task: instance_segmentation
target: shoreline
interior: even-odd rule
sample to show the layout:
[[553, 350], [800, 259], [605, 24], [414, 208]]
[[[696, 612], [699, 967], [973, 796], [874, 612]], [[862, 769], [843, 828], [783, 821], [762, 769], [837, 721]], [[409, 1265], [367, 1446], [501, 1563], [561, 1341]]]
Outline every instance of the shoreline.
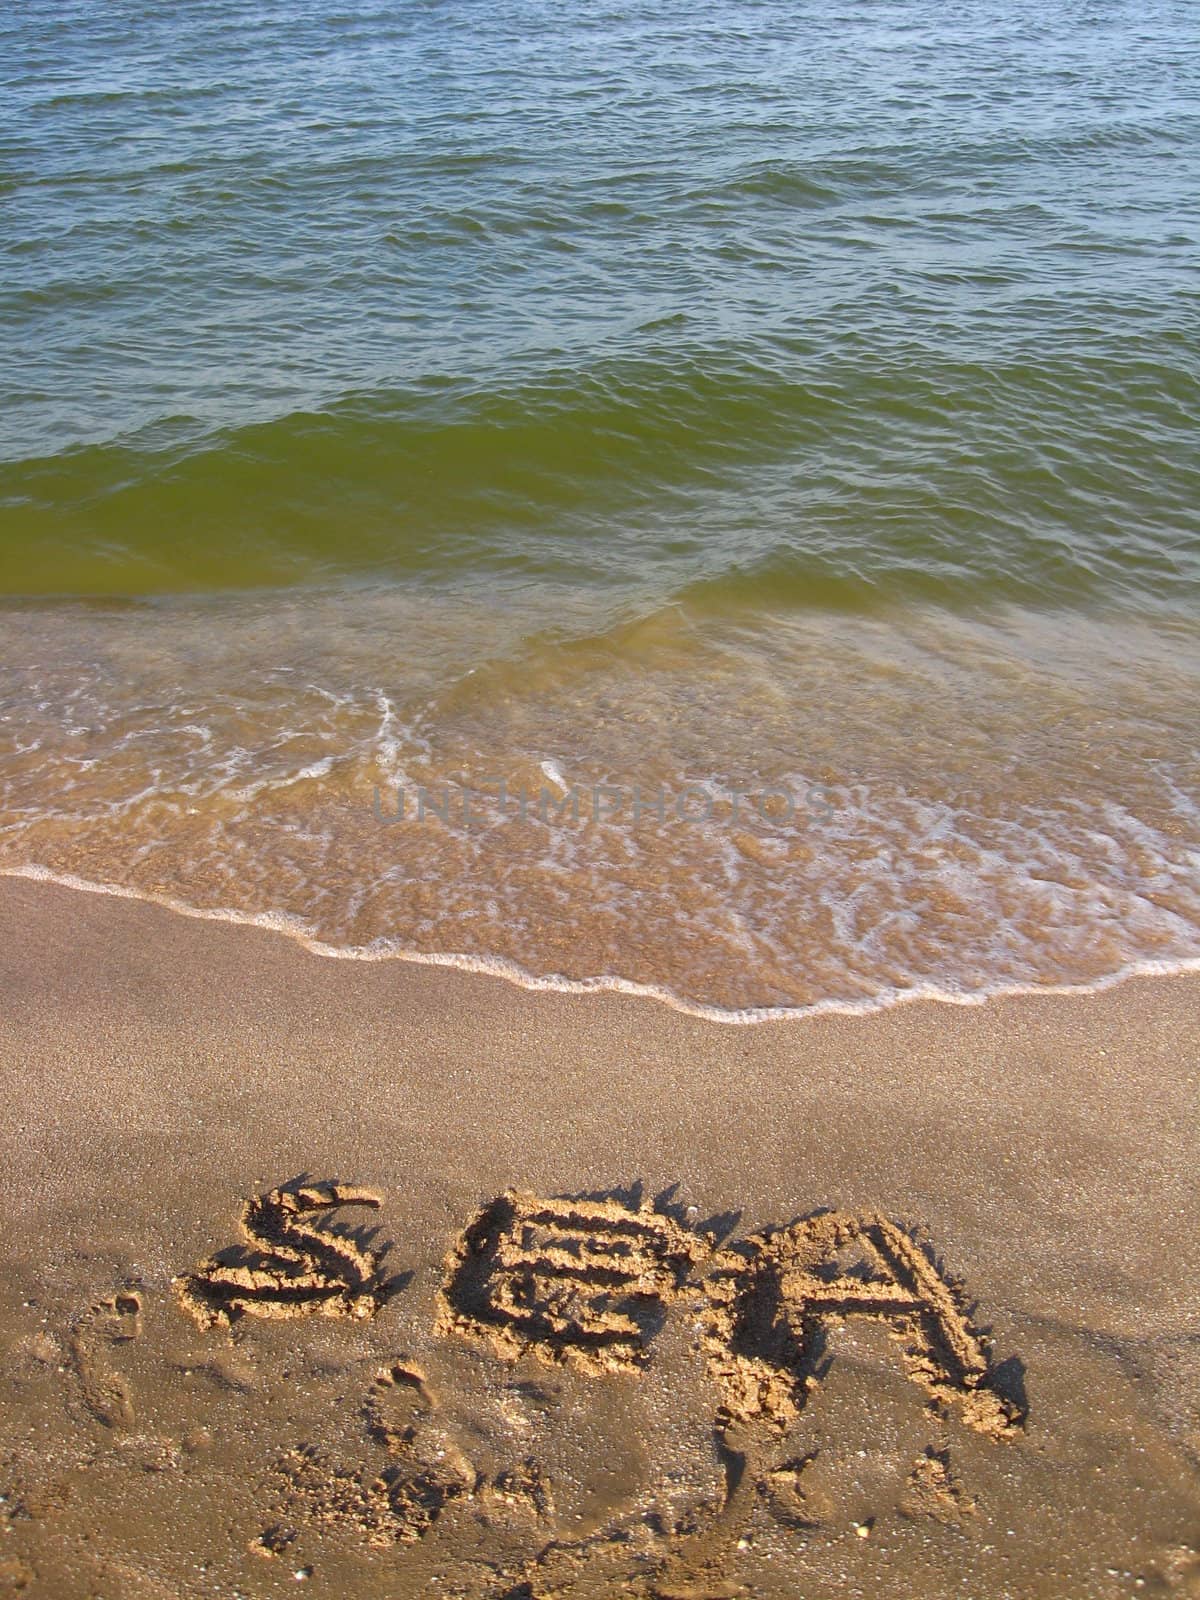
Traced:
[[[0, 1415], [0, 1592], [169, 1596], [294, 1593], [299, 1572], [310, 1595], [606, 1596], [619, 1592], [848, 1596], [881, 1592], [1075, 1597], [1191, 1593], [1200, 1578], [1200, 1207], [1194, 1177], [1200, 1155], [1200, 980], [1140, 977], [1088, 997], [1014, 996], [968, 1007], [917, 1002], [864, 1016], [809, 1016], [786, 1028], [725, 1027], [624, 994], [530, 992], [497, 977], [405, 962], [327, 961], [264, 929], [182, 917], [151, 903], [9, 877], [0, 885], [1, 1093], [11, 1218], [0, 1240]], [[1023, 1436], [999, 1443], [929, 1409], [879, 1322], [855, 1314], [828, 1324], [822, 1368], [753, 1496], [720, 1513], [725, 1474], [713, 1431], [714, 1396], [689, 1313], [667, 1314], [644, 1372], [597, 1375], [497, 1351], [437, 1329], [445, 1261], [475, 1210], [507, 1190], [644, 1199], [733, 1241], [827, 1208], [890, 1216], [915, 1230], [974, 1304], [997, 1365], [1018, 1373], [1029, 1411]], [[180, 1309], [171, 1281], [237, 1240], [239, 1208], [254, 1194], [299, 1177], [369, 1186], [384, 1202], [369, 1216], [395, 1291], [363, 1321], [314, 1316], [202, 1330]], [[470, 1459], [475, 1485], [411, 1540], [372, 1486], [398, 1468], [387, 1442], [408, 1427], [430, 1459]], [[531, 1460], [554, 1493], [519, 1487]]]
[[686, 1016], [726, 1026], [752, 1026], [772, 1022], [795, 1023], [819, 1017], [866, 1017], [907, 1005], [927, 1003], [960, 1007], [978, 1007], [999, 1000], [1022, 997], [1083, 997], [1102, 994], [1131, 981], [1148, 978], [1173, 978], [1200, 972], [1200, 956], [1170, 960], [1141, 959], [1091, 980], [1058, 983], [1010, 982], [959, 993], [923, 983], [904, 990], [889, 989], [855, 1002], [828, 998], [803, 1006], [754, 1006], [734, 1009], [692, 1000], [664, 987], [610, 973], [575, 979], [556, 973], [537, 974], [504, 957], [391, 947], [336, 946], [312, 936], [299, 917], [282, 911], [250, 912], [203, 907], [118, 884], [102, 883], [36, 865], [0, 869], [0, 879], [14, 879], [154, 906], [186, 919], [253, 929], [283, 936], [313, 956], [333, 961], [396, 962], [497, 978], [523, 991], [577, 996], [614, 994], [652, 1001]]

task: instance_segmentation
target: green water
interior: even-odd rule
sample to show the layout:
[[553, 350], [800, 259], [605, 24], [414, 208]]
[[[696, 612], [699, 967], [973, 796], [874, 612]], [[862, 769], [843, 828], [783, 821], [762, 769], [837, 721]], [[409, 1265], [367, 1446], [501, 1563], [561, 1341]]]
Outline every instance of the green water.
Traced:
[[306, 583], [351, 575], [440, 581], [478, 570], [604, 584], [648, 576], [662, 596], [696, 583], [820, 604], [917, 595], [947, 601], [1193, 601], [1200, 583], [1197, 418], [1200, 47], [1190, 5], [754, 4], [558, 8], [532, 4], [68, 4], [31, 0], [0, 19], [1, 310], [11, 356], [0, 379], [0, 590], [12, 594], [120, 594]]
[[[702, 9], [667, 0], [613, 6], [214, 0], [26, 0], [0, 20], [0, 871], [43, 872], [230, 915], [274, 918], [318, 945], [370, 954], [445, 954], [538, 977], [621, 979], [727, 1012], [1082, 982], [1200, 959], [1200, 619], [1200, 33], [1193, 4], [740, 0]], [[785, 827], [762, 815], [655, 829], [624, 812], [576, 831], [503, 816], [487, 827], [380, 825], [371, 798], [407, 785], [542, 784], [549, 770], [569, 784], [770, 789], [826, 800]]]

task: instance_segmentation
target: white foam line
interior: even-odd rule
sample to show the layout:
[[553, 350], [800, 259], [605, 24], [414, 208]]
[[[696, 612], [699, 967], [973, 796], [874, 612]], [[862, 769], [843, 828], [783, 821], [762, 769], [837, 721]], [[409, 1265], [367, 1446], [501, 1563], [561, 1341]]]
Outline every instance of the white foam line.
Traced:
[[155, 904], [188, 918], [268, 929], [293, 939], [311, 953], [327, 959], [373, 961], [396, 960], [423, 966], [449, 968], [501, 978], [525, 990], [569, 994], [617, 993], [654, 1000], [686, 1015], [734, 1026], [802, 1020], [827, 1015], [864, 1016], [921, 1000], [962, 1007], [979, 1007], [994, 999], [1016, 996], [1082, 996], [1102, 993], [1139, 977], [1169, 977], [1200, 971], [1200, 957], [1135, 961], [1090, 982], [1050, 984], [1004, 983], [968, 992], [947, 991], [927, 982], [907, 989], [888, 989], [856, 1001], [826, 999], [808, 1005], [725, 1008], [688, 1000], [661, 986], [641, 983], [615, 975], [599, 975], [581, 979], [534, 974], [506, 958], [396, 948], [381, 940], [368, 946], [338, 947], [311, 936], [301, 919], [286, 912], [249, 912], [199, 907], [125, 886], [104, 884], [33, 864], [14, 868], [0, 868], [0, 875], [51, 883], [77, 891]]

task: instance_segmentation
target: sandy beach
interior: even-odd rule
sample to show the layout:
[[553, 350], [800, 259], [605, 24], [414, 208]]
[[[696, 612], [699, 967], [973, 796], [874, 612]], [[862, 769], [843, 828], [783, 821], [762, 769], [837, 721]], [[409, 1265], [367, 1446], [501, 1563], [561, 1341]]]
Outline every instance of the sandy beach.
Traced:
[[0, 1238], [0, 1600], [1200, 1600], [1200, 324], [1198, 312], [1200, 29], [1190, 0], [1134, 5], [631, 0], [631, 4], [23, 0], [0, 8], [0, 319], [11, 332], [0, 374], [0, 1145], [9, 1196]]
[[[273, 932], [186, 919], [156, 906], [11, 879], [0, 884], [2, 1120], [9, 1200], [0, 1309], [0, 1592], [64, 1596], [418, 1596], [1057, 1596], [1200, 1594], [1200, 1207], [1196, 1186], [1199, 984], [1192, 978], [1136, 980], [1097, 996], [1012, 998], [966, 1009], [924, 1002], [868, 1017], [721, 1027], [633, 997], [530, 994], [497, 979], [403, 964], [323, 960]], [[918, 1240], [924, 1296], [948, 1293], [943, 1309], [902, 1304], [896, 1241]], [[777, 1297], [764, 1326], [730, 1323], [754, 1261]], [[832, 1285], [800, 1360], [796, 1297]], [[503, 1252], [521, 1233], [540, 1263], [524, 1279]], [[237, 1245], [267, 1252], [266, 1276], [238, 1278]], [[820, 1255], [821, 1225], [768, 1232], [832, 1210], [833, 1252]], [[486, 1274], [507, 1270], [518, 1287], [506, 1303]]]

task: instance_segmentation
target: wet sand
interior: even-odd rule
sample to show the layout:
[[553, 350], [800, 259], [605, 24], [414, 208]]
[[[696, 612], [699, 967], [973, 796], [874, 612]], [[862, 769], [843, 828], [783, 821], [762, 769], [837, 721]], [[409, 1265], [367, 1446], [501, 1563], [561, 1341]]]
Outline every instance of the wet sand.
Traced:
[[[12, 879], [0, 883], [0, 1116], [9, 1201], [0, 1250], [0, 1593], [120, 1597], [231, 1596], [575, 1596], [1102, 1596], [1200, 1593], [1200, 979], [1143, 979], [1095, 996], [1006, 998], [973, 1009], [921, 1003], [873, 1016], [724, 1027], [626, 996], [530, 994], [494, 978], [402, 964], [325, 960], [270, 932], [184, 919], [161, 908]], [[755, 1245], [746, 1241], [826, 1208], [840, 1216]]]

